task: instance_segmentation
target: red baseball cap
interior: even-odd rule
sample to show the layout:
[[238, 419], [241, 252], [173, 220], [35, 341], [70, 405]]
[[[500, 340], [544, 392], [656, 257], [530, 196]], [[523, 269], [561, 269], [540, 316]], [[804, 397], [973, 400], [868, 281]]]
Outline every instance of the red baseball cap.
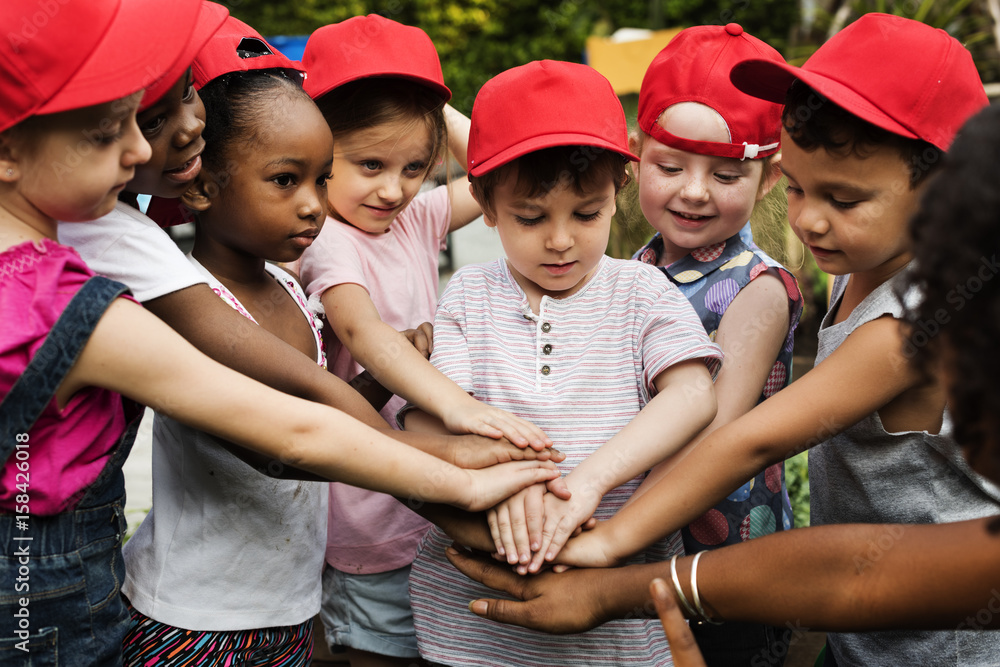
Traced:
[[[730, 70], [736, 63], [752, 58], [784, 64], [780, 54], [764, 42], [744, 32], [739, 24], [731, 23], [725, 26], [709, 25], [692, 27], [682, 31], [655, 57], [645, 73], [639, 94], [638, 121], [641, 130], [663, 144], [677, 149], [699, 154], [740, 159], [760, 158], [776, 153], [779, 149], [781, 105], [750, 96], [737, 89], [730, 81]], [[675, 136], [667, 131], [657, 122], [662, 113], [672, 105], [686, 102], [700, 103], [716, 111], [726, 123], [731, 143], [696, 141]]]
[[[282, 69], [302, 74], [306, 71], [301, 63], [289, 59], [272, 46], [252, 27], [230, 15], [219, 29], [212, 34], [191, 65], [195, 81], [195, 86], [199, 89], [215, 78], [232, 72], [271, 69]], [[145, 213], [163, 228], [194, 221], [194, 215], [177, 198], [162, 198], [153, 196]]]
[[231, 15], [222, 25], [221, 29], [214, 33], [197, 55], [192, 66], [195, 84], [198, 89], [217, 77], [233, 72], [268, 69], [279, 69], [290, 70], [304, 75], [305, 69], [302, 63], [290, 60], [266, 41], [255, 29]]
[[219, 4], [203, 0], [194, 30], [187, 42], [184, 49], [168, 70], [151, 85], [147, 86], [139, 110], [142, 111], [151, 106], [163, 97], [192, 64], [195, 58], [213, 35], [224, 25], [229, 13], [227, 8]]
[[863, 16], [823, 44], [800, 68], [768, 61], [750, 60], [735, 66], [731, 75], [734, 85], [748, 94], [775, 102], [783, 102], [789, 86], [797, 79], [848, 112], [874, 125], [907, 138], [924, 140], [945, 151], [967, 118], [989, 103], [970, 53], [959, 42], [944, 31], [910, 19], [886, 14], [872, 13]]
[[303, 60], [306, 70], [305, 90], [314, 100], [345, 83], [369, 77], [388, 77], [408, 79], [424, 85], [447, 101], [451, 99], [451, 91], [445, 86], [439, 58], [433, 43], [427, 34], [419, 28], [402, 24], [375, 14], [353, 18], [319, 28], [310, 35], [304, 51]]
[[[134, 93], [157, 81], [179, 57], [195, 27], [202, 0], [93, 0], [86, 2], [59, 3], [50, 22], [60, 26], [46, 35], [59, 47], [54, 51], [55, 59], [46, 63], [47, 67], [58, 68], [75, 67], [75, 72], [63, 85], [34, 110], [34, 114], [48, 114], [106, 103]], [[89, 53], [81, 54], [86, 60], [80, 68], [63, 61], [75, 60], [74, 54], [67, 55], [64, 40], [74, 32], [89, 30], [89, 25], [76, 16], [78, 5], [99, 5], [105, 13], [118, 10], [101, 39]], [[37, 19], [36, 8], [44, 3], [17, 2], [23, 15]], [[34, 49], [34, 39], [25, 48]], [[76, 41], [76, 37], [69, 37], [71, 43]]]
[[473, 106], [468, 147], [469, 173], [478, 177], [528, 153], [556, 146], [592, 146], [617, 152], [629, 161], [640, 161], [628, 148], [628, 131], [623, 109], [608, 80], [593, 68], [582, 64], [544, 60], [512, 68], [487, 81], [479, 91]]

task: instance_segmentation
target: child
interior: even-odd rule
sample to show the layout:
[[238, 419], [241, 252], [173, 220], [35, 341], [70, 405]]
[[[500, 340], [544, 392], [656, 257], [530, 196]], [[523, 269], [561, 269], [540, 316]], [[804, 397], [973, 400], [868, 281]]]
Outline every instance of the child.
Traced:
[[[475, 400], [437, 371], [398, 332], [432, 320], [438, 291], [438, 254], [447, 234], [474, 220], [481, 212], [466, 188], [442, 186], [423, 194], [417, 193], [449, 146], [464, 163], [468, 132], [466, 119], [445, 105], [450, 97], [433, 43], [423, 31], [372, 14], [321, 28], [309, 37], [303, 59], [309, 73], [305, 87], [323, 112], [334, 136], [333, 168], [329, 187], [330, 219], [315, 244], [304, 253], [300, 269], [310, 299], [325, 316], [336, 337], [331, 344], [332, 371], [346, 380], [367, 369], [385, 386], [435, 412], [454, 429], [499, 436], [491, 424], [507, 422], [506, 433], [522, 434], [519, 444], [550, 444], [535, 427]], [[329, 641], [348, 647], [348, 657], [370, 664], [410, 664], [418, 654], [406, 590], [411, 561], [429, 523], [387, 495], [331, 484], [323, 614]], [[380, 412], [392, 425], [404, 399], [395, 396]], [[354, 47], [362, 43], [369, 56], [362, 58]], [[451, 133], [446, 126], [446, 113], [452, 124]]]
[[[736, 62], [754, 57], [784, 62], [776, 51], [735, 25], [690, 27], [676, 36], [654, 59], [644, 77], [639, 99], [639, 135], [632, 147], [641, 160], [636, 167], [641, 209], [657, 234], [635, 257], [658, 266], [693, 304], [708, 334], [722, 349], [727, 361], [714, 384], [720, 410], [711, 424], [694, 439], [689, 447], [785, 387], [790, 379], [794, 330], [804, 305], [794, 277], [742, 234], [748, 234], [750, 214], [780, 175], [776, 159], [780, 129], [780, 105], [744, 94], [731, 84], [728, 73]], [[791, 510], [785, 489], [783, 461], [759, 473], [708, 512], [681, 530], [687, 555], [791, 528]], [[691, 628], [710, 664], [748, 664], [777, 641], [770, 626], [730, 624], [722, 627], [695, 623]], [[675, 461], [662, 464], [644, 482], [637, 496], [663, 476]]]
[[[128, 615], [118, 591], [124, 574], [120, 549], [124, 487], [120, 468], [136, 429], [128, 427], [118, 391], [230, 440], [252, 446], [262, 454], [327, 477], [367, 483], [380, 490], [486, 508], [527, 484], [548, 480], [556, 474], [533, 462], [519, 463], [490, 472], [464, 471], [400, 444], [338, 412], [272, 391], [206, 359], [158, 320], [121, 295], [125, 287], [91, 273], [74, 251], [55, 242], [57, 218], [76, 223], [110, 213], [117, 195], [151, 153], [134, 118], [149, 71], [165, 71], [181, 54], [192, 34], [201, 7], [197, 0], [180, 0], [151, 24], [158, 2], [99, 0], [64, 5], [26, 40], [3, 39], [0, 93], [4, 98], [0, 128], [0, 321], [20, 323], [3, 329], [0, 418], [4, 447], [2, 518], [5, 598], [0, 622], [5, 664], [44, 660], [69, 665], [118, 664]], [[7, 2], [0, 11], [4, 25], [30, 25], [36, 7]], [[356, 455], [361, 442], [371, 458]]]
[[[962, 522], [937, 525], [844, 524], [812, 527], [769, 536], [715, 551], [701, 561], [696, 572], [701, 601], [712, 618], [751, 619], [817, 630], [865, 630], [914, 627], [969, 630], [1000, 629], [996, 583], [1000, 575], [1000, 542], [996, 515]], [[955, 437], [971, 467], [993, 482], [1000, 482], [1000, 439], [993, 407], [1000, 394], [988, 389], [997, 373], [994, 351], [1000, 317], [983, 317], [983, 308], [994, 314], [998, 305], [998, 283], [982, 272], [992, 258], [984, 259], [981, 249], [997, 246], [996, 212], [1000, 210], [1000, 192], [994, 186], [994, 170], [1000, 150], [1000, 106], [984, 108], [965, 125], [949, 149], [941, 174], [928, 183], [911, 226], [915, 269], [906, 278], [924, 294], [913, 309], [907, 308], [909, 352], [945, 381], [955, 421]], [[657, 603], [673, 604], [674, 635], [667, 629], [668, 639], [687, 630], [676, 608], [682, 604], [666, 563], [609, 569], [579, 569], [527, 578], [453, 551], [448, 556], [466, 574], [510, 593], [523, 602], [480, 600], [473, 603], [473, 610], [492, 619], [552, 632], [580, 631], [646, 606], [651, 577], [661, 577], [652, 596]], [[686, 602], [693, 600], [690, 556], [675, 562]], [[956, 286], [976, 286], [977, 309], [968, 309]], [[940, 327], [938, 336], [924, 337], [932, 322]], [[683, 652], [672, 646], [676, 666]], [[959, 375], [963, 383], [948, 382]]]
[[[168, 657], [199, 664], [267, 658], [285, 665], [307, 664], [310, 657], [312, 620], [320, 607], [320, 578], [326, 534], [326, 484], [273, 478], [251, 469], [229, 451], [229, 444], [158, 414], [153, 427], [153, 508], [124, 549], [127, 575], [122, 588], [130, 603], [132, 622], [125, 644], [125, 664], [141, 664]], [[192, 67], [207, 115], [203, 160], [205, 166], [183, 199], [197, 214], [197, 231], [191, 261], [221, 298], [248, 319], [266, 328], [325, 368], [321, 335], [295, 278], [266, 260], [285, 262], [296, 260], [322, 228], [332, 142], [321, 114], [301, 88], [300, 67], [274, 50], [251, 27], [232, 17], [201, 51]]]
[[[810, 457], [813, 523], [936, 523], [996, 515], [1000, 491], [967, 468], [951, 438], [942, 386], [928, 383], [908, 362], [897, 328], [903, 306], [893, 289], [911, 260], [905, 225], [915, 209], [927, 175], [935, 169], [961, 123], [987, 102], [970, 55], [948, 34], [908, 19], [869, 13], [827, 43], [800, 69], [760, 59], [736, 65], [731, 76], [738, 88], [773, 101], [784, 99], [782, 169], [789, 181], [789, 220], [795, 234], [810, 248], [820, 268], [836, 276], [830, 310], [822, 324], [817, 367], [792, 386], [703, 441], [659, 484], [612, 520], [569, 543], [560, 557], [573, 564], [606, 564], [638, 550], [680, 522], [685, 523], [761, 469], [807, 447], [816, 446]], [[968, 632], [829, 634], [830, 655], [840, 664], [991, 664], [1000, 646], [989, 634]]]
[[[719, 349], [709, 342], [689, 303], [654, 267], [604, 257], [617, 193], [626, 180], [627, 134], [623, 111], [607, 80], [587, 66], [543, 60], [510, 70], [489, 81], [478, 94], [473, 111], [469, 155], [472, 188], [489, 225], [497, 229], [508, 259], [457, 271], [442, 298], [435, 319], [434, 363], [470, 393], [540, 424], [565, 450], [570, 501], [559, 500], [538, 485], [498, 507], [498, 516], [530, 514], [541, 505], [546, 523], [578, 526], [593, 515], [605, 518], [621, 506], [640, 481], [639, 475], [676, 450], [713, 419], [715, 404], [709, 368], [718, 365]], [[642, 618], [616, 622], [583, 636], [551, 638], [478, 621], [465, 607], [465, 601], [482, 591], [456, 572], [443, 557], [448, 541], [440, 530], [431, 528], [414, 563], [410, 583], [420, 653], [425, 659], [448, 665], [574, 665], [607, 662], [652, 665], [670, 661], [658, 625]]]

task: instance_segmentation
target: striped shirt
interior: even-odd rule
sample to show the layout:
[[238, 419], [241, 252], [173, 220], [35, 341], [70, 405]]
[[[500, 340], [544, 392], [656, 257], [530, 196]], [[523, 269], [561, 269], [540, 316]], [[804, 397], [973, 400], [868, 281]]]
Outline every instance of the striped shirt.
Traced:
[[[568, 457], [558, 466], [565, 475], [625, 426], [655, 394], [654, 378], [671, 365], [700, 357], [716, 372], [722, 351], [710, 341], [688, 300], [653, 266], [605, 257], [587, 285], [566, 299], [543, 297], [536, 315], [503, 261], [466, 267], [457, 272], [441, 298], [435, 320], [433, 364], [478, 399], [528, 419], [544, 430]], [[671, 665], [669, 651], [658, 620], [634, 618], [613, 621], [582, 635], [554, 636], [486, 621], [467, 611], [468, 601], [497, 594], [464, 577], [447, 562], [443, 553], [450, 540], [434, 527], [425, 538], [411, 572], [410, 587], [420, 654], [429, 660], [447, 665], [599, 665], [604, 664]], [[642, 474], [605, 495], [594, 515], [605, 520], [621, 507], [643, 479]], [[657, 548], [660, 557], [679, 548], [679, 540], [674, 536], [671, 549]], [[647, 553], [632, 562], [645, 562]]]

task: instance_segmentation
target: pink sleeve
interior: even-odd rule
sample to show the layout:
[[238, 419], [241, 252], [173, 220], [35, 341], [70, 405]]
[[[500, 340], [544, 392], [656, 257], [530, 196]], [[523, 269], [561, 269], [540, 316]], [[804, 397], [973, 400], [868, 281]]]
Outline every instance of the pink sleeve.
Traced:
[[338, 285], [348, 283], [356, 283], [369, 290], [357, 241], [353, 238], [347, 225], [328, 217], [323, 229], [312, 245], [302, 256], [299, 267], [300, 279], [314, 312], [323, 312], [320, 300], [325, 290]]
[[420, 239], [423, 247], [433, 248], [436, 252], [444, 249], [451, 222], [451, 203], [447, 185], [442, 185], [416, 196], [406, 209], [398, 216], [397, 224], [406, 225], [408, 234]]

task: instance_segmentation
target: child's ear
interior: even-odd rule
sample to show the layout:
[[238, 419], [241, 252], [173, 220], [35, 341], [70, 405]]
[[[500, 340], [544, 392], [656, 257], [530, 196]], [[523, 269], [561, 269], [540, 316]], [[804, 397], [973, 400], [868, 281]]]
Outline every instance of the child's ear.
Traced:
[[[638, 137], [635, 133], [630, 133], [628, 140], [629, 151], [634, 155], [641, 156], [640, 152], [642, 147]], [[628, 163], [632, 171], [632, 175], [634, 180], [638, 181], [639, 175], [640, 163], [632, 161]]]
[[769, 162], [765, 162], [764, 168], [764, 172], [761, 177], [761, 183], [756, 197], [756, 201], [761, 201], [773, 188], [782, 177], [782, 173], [780, 168], [781, 154], [777, 152]]
[[181, 202], [188, 208], [197, 212], [203, 212], [209, 209], [212, 204], [211, 200], [213, 196], [218, 194], [218, 186], [213, 179], [204, 176], [200, 173], [195, 180], [181, 196]]
[[19, 143], [11, 131], [0, 132], [0, 182], [9, 183], [16, 182], [20, 177], [20, 166], [18, 158], [20, 153], [19, 148]]

